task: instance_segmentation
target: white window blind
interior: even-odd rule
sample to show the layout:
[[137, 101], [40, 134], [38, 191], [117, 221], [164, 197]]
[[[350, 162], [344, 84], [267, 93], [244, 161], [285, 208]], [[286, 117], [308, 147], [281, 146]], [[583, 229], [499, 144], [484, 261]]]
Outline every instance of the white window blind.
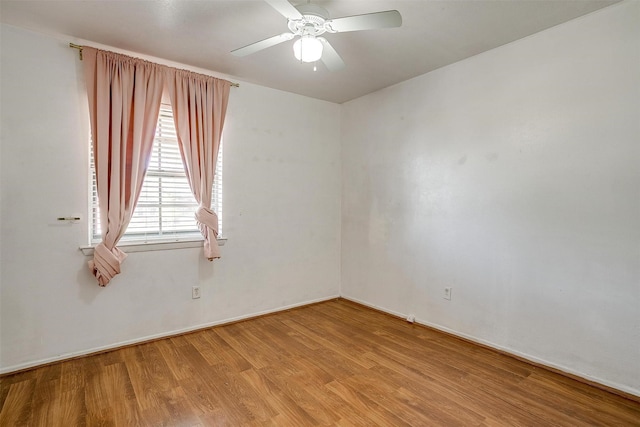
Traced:
[[[180, 154], [174, 124], [171, 106], [163, 104], [160, 111], [153, 148], [149, 165], [132, 219], [121, 241], [138, 241], [147, 242], [192, 240], [201, 236], [194, 216], [197, 204], [188, 184]], [[91, 223], [90, 238], [92, 245], [101, 241], [101, 233], [92, 143], [91, 145], [90, 176], [91, 181], [90, 210]], [[212, 208], [219, 217], [219, 234], [222, 235], [222, 145], [221, 145], [216, 167], [216, 176], [212, 191]]]

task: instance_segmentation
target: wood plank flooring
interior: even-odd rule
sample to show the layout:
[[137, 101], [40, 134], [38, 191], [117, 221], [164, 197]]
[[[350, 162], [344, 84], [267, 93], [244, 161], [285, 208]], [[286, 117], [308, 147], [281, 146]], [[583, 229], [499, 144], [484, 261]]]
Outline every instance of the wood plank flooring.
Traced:
[[408, 323], [344, 300], [335, 300], [250, 320], [39, 368], [0, 379], [0, 426], [363, 426], [640, 426], [640, 404], [498, 353], [429, 329]]

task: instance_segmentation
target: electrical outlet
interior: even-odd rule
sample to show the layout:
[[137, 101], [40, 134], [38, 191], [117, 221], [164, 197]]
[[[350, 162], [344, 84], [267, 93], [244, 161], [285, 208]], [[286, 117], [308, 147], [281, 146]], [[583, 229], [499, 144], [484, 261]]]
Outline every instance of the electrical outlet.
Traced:
[[447, 287], [445, 288], [444, 289], [444, 293], [443, 298], [447, 300], [451, 300], [452, 293], [452, 289], [451, 287]]
[[196, 299], [200, 298], [201, 295], [200, 288], [199, 286], [193, 286], [192, 289], [192, 299]]

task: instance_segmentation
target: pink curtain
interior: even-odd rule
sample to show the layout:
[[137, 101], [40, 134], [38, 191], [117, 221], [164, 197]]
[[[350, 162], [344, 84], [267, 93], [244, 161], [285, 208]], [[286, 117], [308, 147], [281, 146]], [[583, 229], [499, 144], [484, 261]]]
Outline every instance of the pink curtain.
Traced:
[[88, 95], [102, 236], [102, 242], [94, 249], [94, 257], [89, 266], [100, 286], [106, 286], [115, 275], [120, 273], [120, 264], [127, 255], [115, 246], [126, 230], [138, 199], [152, 148], [162, 95], [164, 74], [161, 66], [130, 57], [84, 46], [83, 51], [84, 59], [83, 63]]
[[205, 256], [210, 260], [221, 257], [216, 238], [218, 234], [218, 219], [216, 214], [211, 208], [211, 197], [212, 187], [215, 177], [215, 169], [227, 106], [231, 82], [183, 70], [169, 69], [167, 73], [167, 86], [169, 90], [181, 155], [190, 187], [199, 206], [195, 214], [198, 225], [205, 240], [204, 245]]

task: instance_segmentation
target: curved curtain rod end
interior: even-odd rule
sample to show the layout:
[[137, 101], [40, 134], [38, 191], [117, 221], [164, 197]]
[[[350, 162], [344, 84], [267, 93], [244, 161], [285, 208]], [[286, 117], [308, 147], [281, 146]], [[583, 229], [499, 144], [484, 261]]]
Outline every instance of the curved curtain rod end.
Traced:
[[69, 43], [69, 47], [72, 48], [78, 49], [79, 51], [79, 59], [82, 60], [83, 60], [83, 46], [74, 44], [75, 43]]

